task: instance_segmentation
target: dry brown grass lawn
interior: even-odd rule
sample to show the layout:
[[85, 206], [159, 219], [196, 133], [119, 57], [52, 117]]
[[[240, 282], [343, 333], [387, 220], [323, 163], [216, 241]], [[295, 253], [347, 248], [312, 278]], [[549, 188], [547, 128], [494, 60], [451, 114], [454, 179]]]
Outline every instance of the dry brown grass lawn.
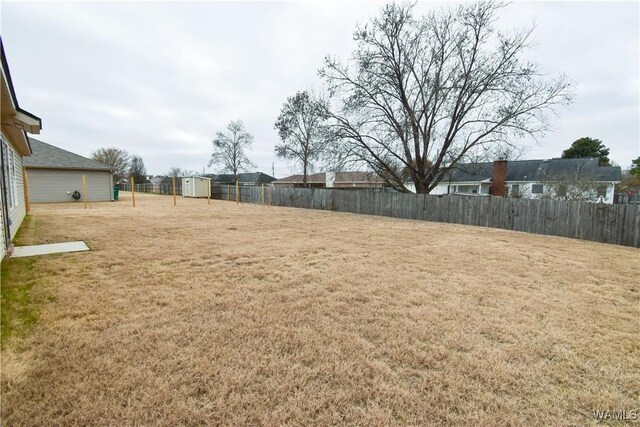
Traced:
[[92, 252], [39, 257], [35, 264], [39, 291], [48, 294], [35, 327], [24, 337], [9, 343], [2, 356], [2, 422], [6, 425], [136, 425], [217, 424], [236, 425], [323, 424], [544, 425], [593, 424], [592, 410], [632, 410], [640, 407], [640, 253], [638, 249], [490, 229], [310, 210], [272, 208], [229, 202], [179, 199], [175, 209], [169, 196], [139, 196], [134, 210], [126, 196], [117, 203], [91, 204], [87, 211], [79, 204], [33, 206], [33, 243], [86, 240]]

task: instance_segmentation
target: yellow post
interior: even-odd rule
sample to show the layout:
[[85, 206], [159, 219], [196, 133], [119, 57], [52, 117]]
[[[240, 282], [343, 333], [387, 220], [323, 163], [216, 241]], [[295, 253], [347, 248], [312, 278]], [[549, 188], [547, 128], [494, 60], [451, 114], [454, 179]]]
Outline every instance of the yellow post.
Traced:
[[208, 184], [208, 195], [207, 197], [208, 203], [210, 206], [211, 192], [211, 181], [209, 180], [207, 180]]
[[264, 183], [262, 183], [261, 196], [261, 203], [264, 208], [265, 202], [265, 190]]
[[132, 204], [135, 209], [135, 182], [134, 177], [131, 177], [130, 179], [131, 183], [132, 199]]
[[28, 177], [27, 170], [23, 168], [23, 175], [24, 179], [23, 181], [24, 189], [25, 203], [26, 213], [29, 213], [30, 209], [30, 202], [28, 184]]
[[272, 204], [272, 189], [273, 187], [270, 183], [269, 190], [269, 208]]
[[86, 176], [84, 175], [82, 176], [83, 200], [83, 205], [84, 209], [87, 209], [87, 194]]
[[236, 204], [239, 204], [240, 200], [239, 185], [239, 183], [237, 179], [236, 182]]
[[174, 175], [173, 180], [173, 205], [176, 206], [176, 178]]

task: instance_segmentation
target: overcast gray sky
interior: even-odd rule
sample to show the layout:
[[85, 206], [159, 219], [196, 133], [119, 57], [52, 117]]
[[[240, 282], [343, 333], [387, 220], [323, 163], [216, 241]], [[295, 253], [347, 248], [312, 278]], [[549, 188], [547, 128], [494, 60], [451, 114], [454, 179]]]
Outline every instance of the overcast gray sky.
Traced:
[[[213, 135], [231, 120], [242, 119], [256, 140], [249, 156], [262, 172], [270, 172], [273, 161], [277, 178], [291, 174], [294, 166], [276, 158], [272, 151], [279, 138], [272, 126], [285, 99], [299, 90], [319, 88], [317, 73], [327, 53], [346, 59], [353, 48], [352, 33], [357, 23], [364, 23], [378, 12], [382, 2], [225, 2], [1, 3], [1, 31], [20, 106], [43, 118], [41, 140], [88, 157], [96, 148], [114, 146], [142, 156], [150, 174], [163, 174], [173, 166], [201, 171], [208, 162]], [[640, 152], [640, 51], [640, 2], [516, 2], [503, 10], [500, 26], [507, 28], [537, 23], [534, 39], [537, 48], [529, 54], [549, 74], [565, 73], [577, 84], [576, 101], [554, 120], [554, 132], [545, 136], [538, 145], [530, 145], [526, 158], [555, 158], [576, 139], [585, 136], [601, 139], [611, 150], [611, 158], [625, 169]], [[422, 12], [444, 3], [420, 2], [416, 10]], [[213, 165], [207, 172], [217, 172]]]

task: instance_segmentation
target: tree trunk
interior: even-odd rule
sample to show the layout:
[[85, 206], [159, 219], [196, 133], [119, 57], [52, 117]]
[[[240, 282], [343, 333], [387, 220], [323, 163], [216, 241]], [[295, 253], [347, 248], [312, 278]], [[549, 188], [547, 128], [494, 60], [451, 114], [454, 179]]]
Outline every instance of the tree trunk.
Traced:
[[307, 180], [307, 162], [304, 162], [303, 165], [303, 187], [308, 187]]
[[414, 182], [416, 190], [416, 193], [423, 194], [428, 193], [429, 191], [429, 183], [425, 180], [418, 180], [418, 182]]

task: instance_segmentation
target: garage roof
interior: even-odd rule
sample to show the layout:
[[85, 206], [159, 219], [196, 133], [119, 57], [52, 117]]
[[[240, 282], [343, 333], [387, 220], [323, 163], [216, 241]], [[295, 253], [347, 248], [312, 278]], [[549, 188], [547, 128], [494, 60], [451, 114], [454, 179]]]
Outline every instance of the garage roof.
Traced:
[[23, 163], [26, 168], [61, 169], [94, 170], [113, 170], [113, 167], [70, 152], [54, 146], [33, 138], [29, 138], [30, 143], [33, 153], [31, 156], [23, 158]]
[[19, 106], [6, 57], [2, 39], [0, 36], [0, 66], [1, 70], [0, 89], [0, 114], [2, 121], [2, 130], [20, 154], [27, 156], [31, 154], [27, 133], [39, 134], [42, 127], [41, 119], [25, 110]]

